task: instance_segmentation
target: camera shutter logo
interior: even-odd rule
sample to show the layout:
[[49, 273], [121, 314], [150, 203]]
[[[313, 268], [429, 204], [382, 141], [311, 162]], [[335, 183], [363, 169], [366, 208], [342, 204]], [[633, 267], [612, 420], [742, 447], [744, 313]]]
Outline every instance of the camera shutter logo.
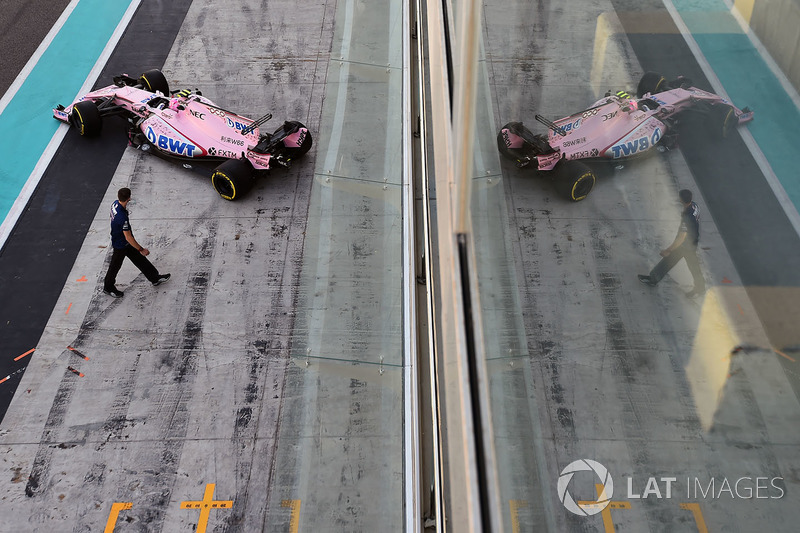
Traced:
[[[613, 481], [611, 476], [605, 466], [595, 461], [588, 459], [583, 459], [572, 462], [562, 470], [557, 483], [558, 497], [567, 510], [579, 516], [589, 516], [599, 513], [610, 504], [613, 493]], [[599, 479], [604, 488], [603, 492], [598, 497], [597, 501], [589, 503], [577, 503], [568, 490], [568, 486], [575, 472], [589, 471], [594, 472]]]

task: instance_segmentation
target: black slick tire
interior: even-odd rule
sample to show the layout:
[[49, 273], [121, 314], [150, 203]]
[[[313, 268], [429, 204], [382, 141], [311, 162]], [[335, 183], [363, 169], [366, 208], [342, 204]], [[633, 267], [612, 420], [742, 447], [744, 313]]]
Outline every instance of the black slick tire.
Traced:
[[597, 179], [591, 168], [582, 162], [570, 160], [561, 160], [553, 170], [555, 181], [555, 187], [558, 193], [565, 198], [573, 202], [577, 202], [586, 198], [593, 188]]
[[230, 159], [219, 165], [213, 172], [211, 177], [213, 187], [221, 197], [227, 200], [232, 201], [239, 199], [251, 189], [254, 183], [253, 168], [251, 164], [246, 160]]
[[735, 129], [738, 123], [738, 119], [733, 107], [729, 105], [719, 103], [710, 107], [711, 120], [707, 121], [710, 136], [717, 139], [725, 139], [729, 137]]
[[166, 96], [170, 96], [169, 85], [166, 78], [160, 70], [156, 69], [145, 71], [139, 78], [139, 84], [146, 90], [154, 93], [159, 91]]
[[660, 74], [653, 72], [646, 72], [641, 78], [637, 87], [637, 96], [640, 98], [648, 93], [655, 94], [660, 91], [667, 89], [667, 80]]
[[96, 104], [90, 100], [85, 100], [75, 104], [71, 110], [69, 119], [72, 124], [77, 130], [81, 136], [90, 137], [94, 137], [99, 135], [102, 129], [102, 118], [99, 110]]

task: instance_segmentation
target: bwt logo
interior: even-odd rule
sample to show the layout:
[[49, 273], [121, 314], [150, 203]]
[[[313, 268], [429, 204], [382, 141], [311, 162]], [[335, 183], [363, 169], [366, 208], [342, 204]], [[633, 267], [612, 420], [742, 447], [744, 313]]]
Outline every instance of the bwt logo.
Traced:
[[[557, 483], [557, 488], [559, 499], [568, 511], [580, 516], [590, 516], [601, 512], [610, 504], [613, 493], [613, 480], [606, 467], [595, 461], [588, 459], [580, 459], [569, 464], [562, 470]], [[603, 488], [596, 501], [588, 502], [582, 501], [576, 502], [568, 490], [570, 482], [576, 472], [594, 472]]]
[[226, 117], [226, 122], [227, 126], [238, 131], [241, 131], [245, 129], [248, 125], [240, 122], [239, 121], [235, 121], [228, 117]]

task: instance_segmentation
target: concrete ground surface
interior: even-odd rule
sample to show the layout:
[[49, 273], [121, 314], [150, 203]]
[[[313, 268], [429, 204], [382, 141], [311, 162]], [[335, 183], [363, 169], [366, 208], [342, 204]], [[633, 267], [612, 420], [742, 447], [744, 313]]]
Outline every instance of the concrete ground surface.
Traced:
[[[0, 506], [9, 516], [3, 527], [16, 531], [163, 531], [396, 530], [402, 528], [402, 302], [401, 297], [400, 112], [400, 3], [322, 2], [297, 13], [294, 2], [243, 3], [221, 9], [216, 1], [194, 1], [163, 68], [172, 88], [197, 87], [221, 106], [254, 118], [270, 110], [276, 117], [263, 128], [276, 128], [283, 119], [303, 121], [315, 137], [315, 148], [289, 170], [264, 177], [241, 202], [226, 202], [192, 172], [130, 148], [124, 153], [62, 293], [0, 430], [7, 476]], [[131, 219], [136, 238], [150, 248], [153, 264], [173, 278], [155, 289], [128, 263], [117, 280], [126, 296], [113, 300], [100, 291], [108, 259], [108, 208], [122, 185], [132, 188]]]

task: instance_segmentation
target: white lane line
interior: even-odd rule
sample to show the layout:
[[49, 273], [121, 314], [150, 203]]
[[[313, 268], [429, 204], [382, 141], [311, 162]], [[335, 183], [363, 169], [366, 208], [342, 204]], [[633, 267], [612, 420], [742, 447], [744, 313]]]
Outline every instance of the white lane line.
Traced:
[[[800, 214], [783, 187], [765, 156], [747, 128], [742, 126], [738, 130], [758, 166], [796, 233], [800, 236]], [[686, 25], [671, 0], [662, 0], [665, 6], [711, 85], [715, 93], [730, 100], [723, 86]]]
[[[39, 183], [68, 130], [70, 126], [62, 123], [57, 129], [35, 166], [33, 170], [2, 224], [0, 224], [0, 249], [2, 249]], [[94, 84], [138, 8], [142, 0], [133, 0], [126, 11], [89, 74], [84, 84], [73, 99], [89, 91]], [[39, 57], [35, 61], [26, 66], [25, 78], [29, 74]], [[19, 88], [14, 86], [20, 79], [22, 72], [4, 97], [8, 96], [13, 87], [15, 93]], [[79, 0], [74, 0], [68, 8], [70, 14]], [[53, 29], [60, 23], [59, 30], [66, 19], [62, 13], [63, 22], [60, 17]], [[52, 36], [48, 34], [50, 42], [58, 31], [51, 30]], [[4, 109], [8, 102], [4, 102], [0, 108], [0, 112]], [[23, 78], [19, 85], [25, 82]], [[37, 53], [41, 56], [38, 48]], [[47, 47], [41, 50], [42, 53]]]

